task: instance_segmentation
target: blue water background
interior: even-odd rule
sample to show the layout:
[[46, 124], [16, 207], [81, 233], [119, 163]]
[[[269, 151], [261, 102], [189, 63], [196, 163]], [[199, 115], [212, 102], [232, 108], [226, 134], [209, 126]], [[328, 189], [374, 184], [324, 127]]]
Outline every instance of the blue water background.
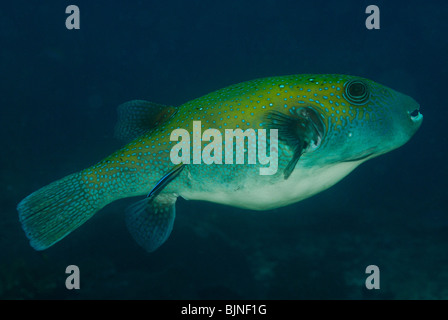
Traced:
[[[276, 1], [272, 0], [234, 1], [177, 0], [151, 1], [18, 1], [1, 3], [0, 19], [0, 299], [448, 299], [448, 170], [447, 105], [448, 3], [441, 1]], [[332, 188], [314, 197], [287, 207], [265, 212], [253, 212], [210, 203], [179, 200], [174, 230], [168, 242], [152, 254], [146, 253], [133, 241], [124, 224], [124, 209], [136, 199], [121, 200], [106, 207], [79, 229], [53, 247], [43, 252], [36, 252], [30, 247], [18, 221], [16, 206], [21, 199], [44, 185], [95, 163], [122, 146], [113, 136], [117, 105], [130, 99], [144, 99], [164, 104], [177, 105], [230, 84], [261, 77], [299, 73], [343, 73], [366, 77], [410, 95], [421, 104], [424, 122], [417, 134], [403, 147], [365, 163]], [[81, 290], [65, 289], [65, 267], [73, 264], [79, 266], [81, 273]], [[381, 9], [381, 30], [367, 30], [365, 8], [374, 3]], [[71, 4], [79, 5], [81, 15], [81, 30], [67, 30], [65, 8]], [[380, 290], [367, 290], [365, 268], [373, 264], [381, 269], [381, 286]]]

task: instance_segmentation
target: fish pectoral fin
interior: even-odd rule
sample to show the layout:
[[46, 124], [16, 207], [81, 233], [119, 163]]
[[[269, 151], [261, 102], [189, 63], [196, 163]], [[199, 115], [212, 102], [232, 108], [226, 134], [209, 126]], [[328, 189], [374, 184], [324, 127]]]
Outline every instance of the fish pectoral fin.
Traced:
[[269, 129], [278, 129], [278, 138], [289, 146], [293, 151], [293, 155], [290, 161], [284, 171], [284, 180], [288, 179], [300, 158], [310, 144], [310, 126], [309, 122], [310, 120], [297, 114], [289, 115], [274, 111], [268, 113], [266, 122]]
[[300, 144], [299, 144], [295, 147], [292, 159], [290, 161], [286, 167], [284, 171], [284, 178], [285, 180], [289, 178], [301, 156], [303, 153], [303, 146]]
[[132, 100], [122, 104], [117, 108], [118, 114], [118, 121], [115, 128], [115, 136], [119, 139], [128, 142], [160, 125], [172, 117], [177, 111], [176, 107], [158, 104], [143, 100]]
[[175, 217], [175, 203], [177, 199], [177, 196], [173, 194], [164, 194], [156, 196], [155, 198], [146, 198], [130, 206], [126, 211], [126, 224], [129, 231], [136, 242], [148, 252], [153, 252], [163, 244], [169, 237], [173, 228]]

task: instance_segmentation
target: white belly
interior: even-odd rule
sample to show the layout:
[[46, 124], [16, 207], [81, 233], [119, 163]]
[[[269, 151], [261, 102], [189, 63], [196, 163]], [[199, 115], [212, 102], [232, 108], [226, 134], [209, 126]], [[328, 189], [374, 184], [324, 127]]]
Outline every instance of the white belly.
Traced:
[[183, 197], [190, 200], [201, 200], [224, 204], [254, 210], [267, 210], [285, 206], [300, 201], [318, 193], [332, 186], [343, 178], [364, 161], [357, 162], [346, 162], [320, 168], [303, 170], [305, 169], [296, 168], [289, 178], [273, 184], [256, 185], [236, 191], [214, 192], [192, 192], [187, 190], [179, 194]]

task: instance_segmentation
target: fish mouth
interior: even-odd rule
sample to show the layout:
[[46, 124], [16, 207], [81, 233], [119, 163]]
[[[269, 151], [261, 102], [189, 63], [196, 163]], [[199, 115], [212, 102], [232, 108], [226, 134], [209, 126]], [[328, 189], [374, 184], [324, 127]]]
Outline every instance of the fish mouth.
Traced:
[[421, 122], [423, 118], [423, 116], [419, 109], [420, 109], [419, 105], [418, 107], [411, 111], [408, 111], [408, 114], [412, 122], [417, 123]]

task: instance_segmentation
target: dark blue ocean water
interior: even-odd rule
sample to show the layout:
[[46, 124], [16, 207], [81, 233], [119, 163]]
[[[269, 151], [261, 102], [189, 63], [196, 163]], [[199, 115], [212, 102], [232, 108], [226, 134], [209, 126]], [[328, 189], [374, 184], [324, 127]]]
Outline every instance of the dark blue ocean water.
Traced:
[[[0, 10], [0, 113], [0, 299], [448, 299], [448, 171], [447, 104], [448, 4], [441, 1], [232, 1], [179, 0], [149, 1], [19, 1], [3, 3]], [[95, 163], [122, 146], [113, 136], [117, 105], [132, 99], [144, 99], [165, 104], [176, 105], [234, 83], [261, 77], [300, 73], [345, 73], [369, 78], [413, 97], [421, 104], [424, 122], [417, 134], [403, 147], [365, 163], [335, 186], [307, 200], [273, 211], [255, 212], [204, 202], [178, 200], [176, 221], [170, 240], [155, 252], [149, 255], [133, 241], [124, 224], [124, 210], [133, 200], [121, 200], [106, 207], [80, 228], [48, 250], [39, 253], [30, 247], [18, 220], [16, 204], [30, 193], [51, 182]], [[81, 290], [66, 290], [65, 267], [77, 264], [81, 273]], [[365, 8], [374, 3], [381, 9], [380, 30], [367, 30]], [[71, 4], [78, 5], [81, 15], [80, 30], [67, 30], [65, 8]], [[380, 290], [366, 290], [367, 265], [377, 265], [382, 273]]]

